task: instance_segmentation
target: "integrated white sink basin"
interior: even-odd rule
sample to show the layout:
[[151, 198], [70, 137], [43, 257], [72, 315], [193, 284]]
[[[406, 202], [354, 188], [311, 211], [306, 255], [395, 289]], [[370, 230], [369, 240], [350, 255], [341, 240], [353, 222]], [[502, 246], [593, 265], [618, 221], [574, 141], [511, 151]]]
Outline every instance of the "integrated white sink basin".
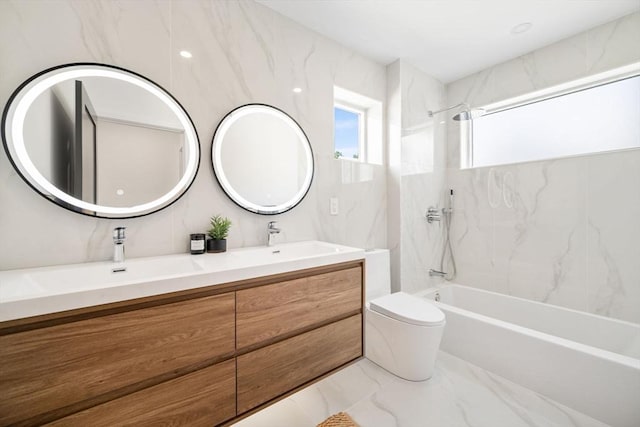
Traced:
[[120, 265], [108, 262], [102, 263], [81, 264], [38, 271], [29, 274], [30, 278], [42, 288], [55, 293], [66, 293], [67, 290], [74, 289], [102, 288], [111, 285], [118, 285], [124, 282], [143, 281], [151, 277], [189, 274], [202, 271], [202, 267], [188, 257], [163, 257], [161, 258], [133, 259], [123, 264], [126, 270], [122, 271]]
[[[270, 247], [265, 246], [237, 249], [224, 253], [225, 258], [224, 263], [230, 266], [252, 266], [320, 257], [335, 256], [340, 256], [343, 254], [353, 252], [353, 248], [317, 241], [301, 242], [277, 245]], [[204, 268], [216, 268], [221, 265], [220, 260], [221, 257], [215, 256], [211, 257], [195, 258], [195, 262]]]
[[190, 255], [186, 254], [132, 259], [125, 261], [126, 272], [111, 272], [117, 265], [111, 262], [100, 262], [19, 270], [0, 271], [0, 321], [15, 319], [108, 303], [219, 284], [240, 280], [348, 261], [364, 259], [364, 250], [317, 241], [307, 241], [280, 245], [235, 249], [216, 254]]

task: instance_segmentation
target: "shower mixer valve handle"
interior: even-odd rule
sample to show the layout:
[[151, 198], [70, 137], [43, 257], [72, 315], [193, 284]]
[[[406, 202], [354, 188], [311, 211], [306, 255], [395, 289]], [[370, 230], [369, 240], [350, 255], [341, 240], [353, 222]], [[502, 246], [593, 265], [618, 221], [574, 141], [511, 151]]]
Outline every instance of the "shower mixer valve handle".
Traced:
[[428, 208], [426, 215], [425, 214], [428, 223], [433, 223], [434, 221], [438, 221], [438, 223], [441, 219], [440, 212], [440, 210], [436, 207], [432, 207], [434, 206]]

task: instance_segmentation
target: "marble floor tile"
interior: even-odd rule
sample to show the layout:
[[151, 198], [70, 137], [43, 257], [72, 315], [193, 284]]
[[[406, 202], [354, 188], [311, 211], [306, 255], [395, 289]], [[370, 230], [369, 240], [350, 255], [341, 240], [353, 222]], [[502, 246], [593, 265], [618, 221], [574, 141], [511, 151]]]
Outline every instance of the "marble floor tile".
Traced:
[[368, 360], [364, 359], [321, 381], [235, 424], [236, 427], [313, 427], [334, 413], [345, 411], [362, 427], [424, 427], [485, 426], [489, 427], [546, 426], [583, 426], [587, 427], [606, 426], [600, 422], [451, 355], [440, 351], [434, 376], [429, 381], [421, 382], [406, 381], [394, 376]]

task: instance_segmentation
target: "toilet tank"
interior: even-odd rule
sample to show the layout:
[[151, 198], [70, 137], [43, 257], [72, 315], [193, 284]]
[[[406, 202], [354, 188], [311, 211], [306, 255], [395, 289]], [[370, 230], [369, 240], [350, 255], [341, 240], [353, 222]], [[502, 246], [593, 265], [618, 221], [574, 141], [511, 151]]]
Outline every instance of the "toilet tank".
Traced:
[[390, 280], [390, 257], [388, 249], [374, 249], [365, 251], [365, 299], [367, 302], [371, 300], [391, 293]]

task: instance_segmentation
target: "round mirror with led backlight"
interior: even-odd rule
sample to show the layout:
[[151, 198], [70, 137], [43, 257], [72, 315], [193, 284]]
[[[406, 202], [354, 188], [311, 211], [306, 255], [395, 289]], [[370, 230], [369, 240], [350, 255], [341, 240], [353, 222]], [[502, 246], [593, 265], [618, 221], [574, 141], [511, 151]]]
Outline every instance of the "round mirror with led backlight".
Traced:
[[200, 146], [196, 130], [188, 114], [171, 94], [150, 80], [134, 72], [110, 65], [90, 63], [78, 63], [59, 66], [42, 71], [21, 84], [12, 95], [3, 112], [1, 132], [5, 150], [14, 167], [28, 184], [47, 199], [69, 210], [91, 216], [106, 218], [128, 218], [146, 215], [169, 206], [186, 192], [197, 175], [200, 156]]
[[271, 215], [286, 212], [300, 203], [309, 190], [313, 177], [314, 169], [313, 154], [308, 138], [296, 121], [280, 109], [265, 104], [249, 104], [237, 108], [226, 115], [219, 124], [214, 134], [212, 146], [212, 161], [215, 175], [222, 188], [231, 200], [248, 211], [260, 214]]

